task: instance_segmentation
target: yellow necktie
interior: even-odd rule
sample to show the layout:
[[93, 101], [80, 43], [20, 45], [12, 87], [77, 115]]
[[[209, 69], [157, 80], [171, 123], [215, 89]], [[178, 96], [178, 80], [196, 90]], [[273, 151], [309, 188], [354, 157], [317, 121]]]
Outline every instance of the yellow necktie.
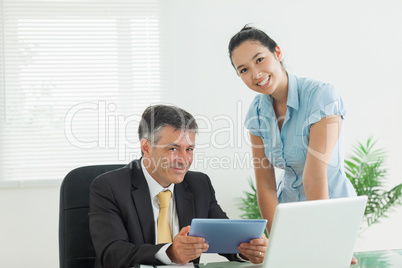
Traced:
[[157, 195], [159, 200], [160, 205], [160, 209], [159, 214], [157, 226], [157, 244], [166, 243], [170, 243], [172, 242], [172, 238], [168, 218], [169, 207], [171, 196], [172, 195], [170, 190], [166, 190], [168, 191], [163, 191], [161, 192]]

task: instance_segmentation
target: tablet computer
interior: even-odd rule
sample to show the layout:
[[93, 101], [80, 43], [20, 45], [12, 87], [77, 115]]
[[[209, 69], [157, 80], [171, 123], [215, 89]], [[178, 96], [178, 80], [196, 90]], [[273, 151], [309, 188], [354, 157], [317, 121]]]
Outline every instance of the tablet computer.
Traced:
[[263, 234], [268, 220], [262, 219], [203, 219], [197, 218], [192, 220], [189, 234], [190, 236], [203, 237], [209, 245], [209, 250], [205, 253], [239, 253], [238, 248], [239, 245], [244, 242], [248, 242], [253, 239], [261, 238]]

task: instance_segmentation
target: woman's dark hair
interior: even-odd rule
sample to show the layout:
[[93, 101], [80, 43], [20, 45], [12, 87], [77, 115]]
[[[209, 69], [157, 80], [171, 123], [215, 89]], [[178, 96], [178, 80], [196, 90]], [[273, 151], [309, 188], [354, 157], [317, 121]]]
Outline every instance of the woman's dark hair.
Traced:
[[228, 48], [229, 56], [232, 64], [233, 66], [232, 58], [232, 54], [234, 49], [241, 45], [243, 42], [248, 41], [257, 41], [261, 43], [261, 45], [262, 45], [268, 48], [268, 50], [274, 53], [277, 46], [277, 43], [272, 39], [264, 32], [254, 27], [247, 25], [245, 25], [242, 29], [231, 38], [229, 44]]

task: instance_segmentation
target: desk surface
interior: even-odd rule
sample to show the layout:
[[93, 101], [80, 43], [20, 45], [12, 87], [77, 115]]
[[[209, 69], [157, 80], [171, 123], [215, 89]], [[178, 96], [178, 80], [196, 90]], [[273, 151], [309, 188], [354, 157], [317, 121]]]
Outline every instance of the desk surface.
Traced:
[[[349, 266], [351, 268], [402, 268], [402, 249], [397, 250], [387, 250], [377, 251], [359, 252], [355, 252], [354, 255], [358, 260], [358, 264]], [[216, 262], [212, 263], [207, 263], [196, 265], [194, 267], [203, 268], [258, 268], [263, 266], [259, 265], [253, 265], [248, 262], [247, 263], [233, 262]]]

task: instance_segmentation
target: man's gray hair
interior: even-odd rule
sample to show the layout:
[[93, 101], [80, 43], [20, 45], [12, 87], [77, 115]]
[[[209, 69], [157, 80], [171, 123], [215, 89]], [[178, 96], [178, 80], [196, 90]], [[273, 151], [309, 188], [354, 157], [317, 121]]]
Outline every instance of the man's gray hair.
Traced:
[[193, 130], [196, 134], [198, 130], [198, 126], [194, 118], [191, 114], [184, 110], [180, 108], [175, 106], [165, 105], [156, 105], [147, 107], [142, 115], [139, 126], [138, 130], [139, 140], [144, 138], [148, 140], [152, 145], [156, 144], [159, 140], [161, 138], [159, 134], [163, 127], [167, 126], [171, 126], [175, 130]]

